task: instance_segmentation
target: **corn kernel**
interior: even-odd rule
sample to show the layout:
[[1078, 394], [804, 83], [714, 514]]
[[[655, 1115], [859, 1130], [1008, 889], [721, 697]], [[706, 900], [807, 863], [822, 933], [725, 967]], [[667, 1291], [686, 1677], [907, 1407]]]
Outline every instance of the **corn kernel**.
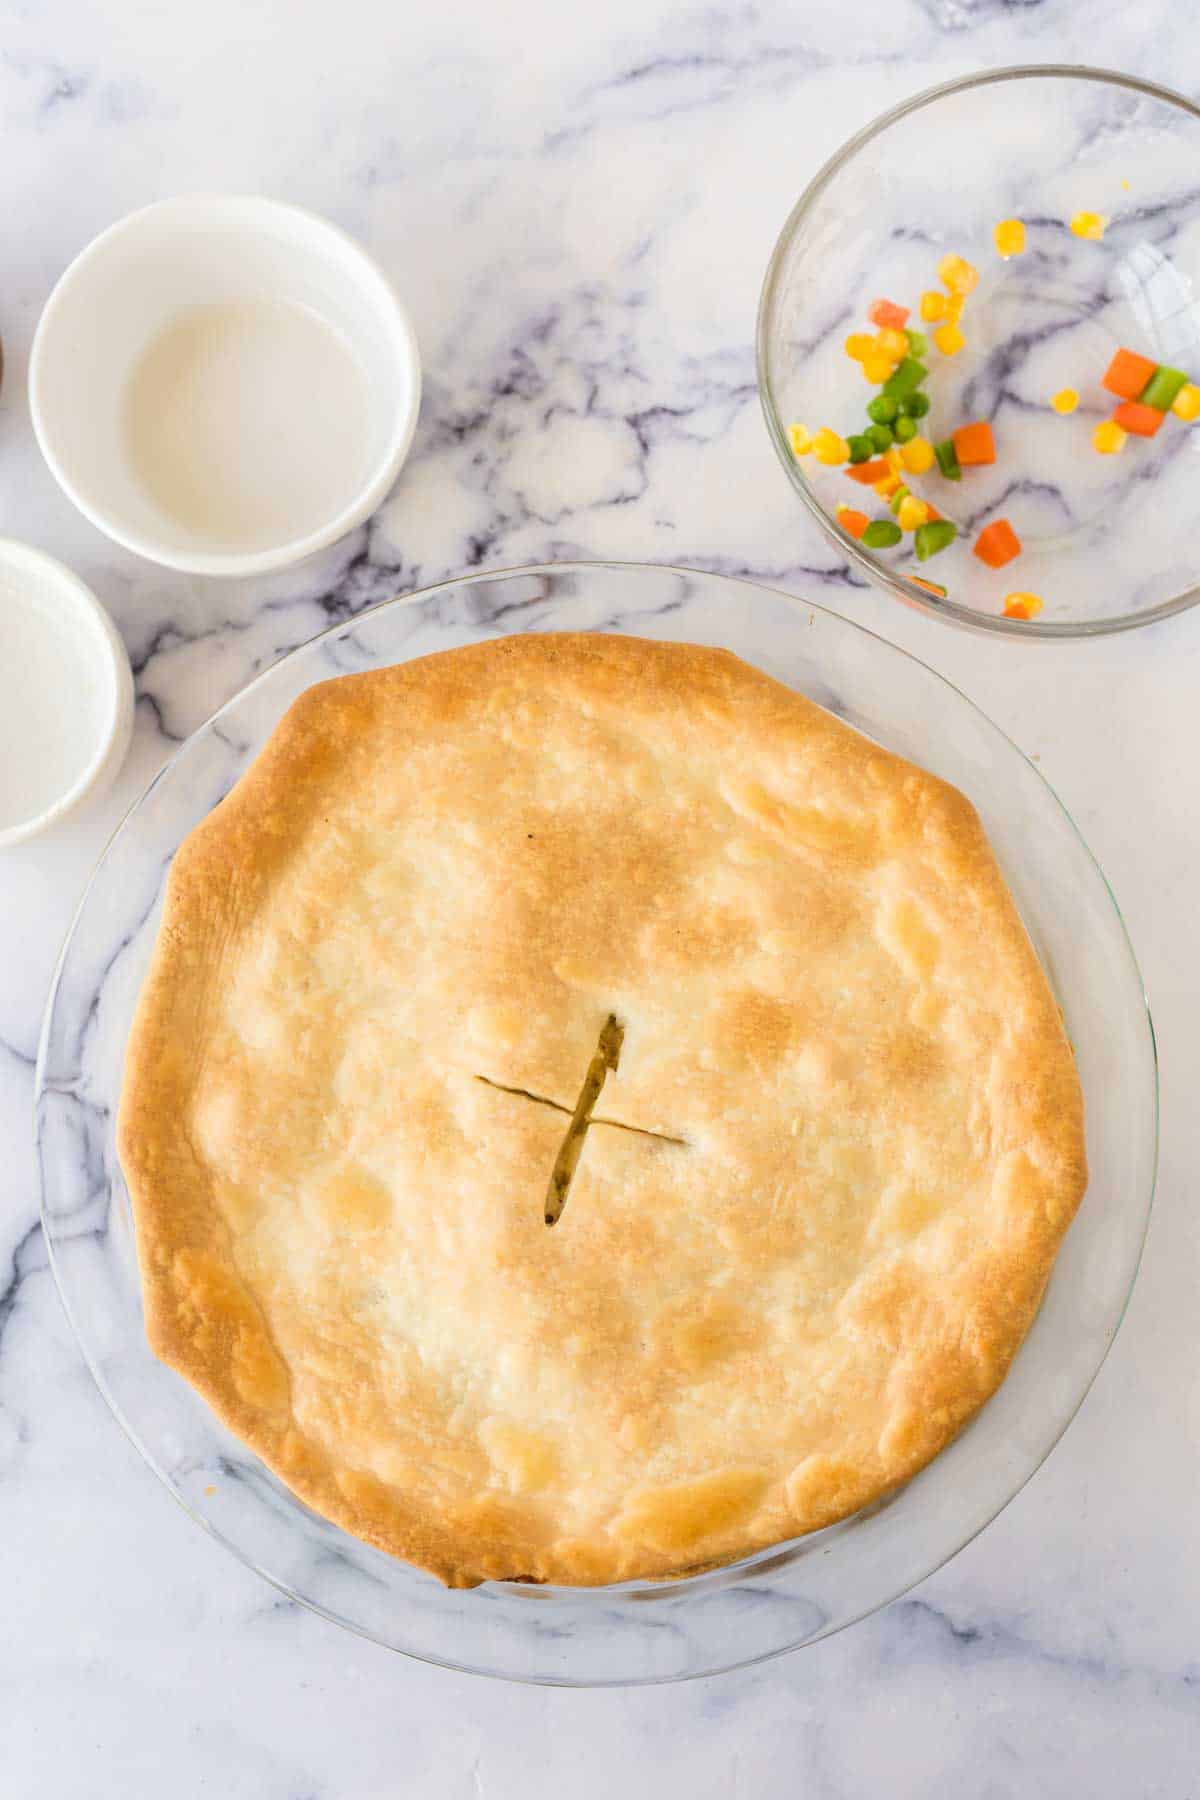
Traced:
[[904, 473], [905, 466], [901, 449], [893, 445], [884, 454], [884, 459], [887, 463], [891, 473], [899, 477]]
[[881, 385], [889, 379], [895, 368], [894, 360], [873, 350], [871, 354], [864, 359], [862, 365], [864, 376], [872, 385]]
[[823, 428], [817, 432], [812, 440], [812, 450], [819, 462], [827, 466], [835, 466], [849, 462], [849, 448], [845, 440], [837, 434], [827, 428]]
[[874, 340], [874, 348], [877, 353], [897, 361], [908, 354], [909, 344], [906, 332], [886, 327], [878, 331]]
[[1171, 410], [1177, 417], [1186, 422], [1194, 422], [1200, 415], [1200, 387], [1188, 382], [1179, 392], [1172, 404]]
[[1073, 234], [1083, 239], [1097, 241], [1103, 238], [1108, 222], [1105, 216], [1089, 211], [1080, 211], [1073, 215], [1070, 221], [1070, 228]]
[[959, 353], [965, 345], [966, 339], [957, 324], [946, 324], [937, 328], [933, 333], [933, 339], [939, 350], [947, 356], [953, 356]]
[[965, 303], [963, 296], [959, 295], [950, 295], [947, 300], [945, 314], [945, 322], [956, 326], [962, 319]]
[[850, 334], [844, 341], [844, 348], [847, 355], [852, 359], [860, 362], [872, 352], [874, 340], [871, 334], [859, 332]]
[[929, 514], [927, 504], [915, 496], [908, 495], [900, 503], [897, 513], [897, 521], [904, 532], [912, 531], [928, 521]]
[[941, 260], [938, 266], [938, 274], [944, 286], [954, 295], [963, 296], [974, 290], [979, 280], [978, 270], [962, 257], [955, 254], [949, 254]]
[[1054, 411], [1061, 415], [1072, 414], [1079, 404], [1079, 393], [1071, 387], [1065, 387], [1054, 394], [1050, 403]]
[[1026, 245], [1026, 233], [1024, 223], [1017, 219], [1007, 219], [1000, 222], [994, 227], [993, 236], [995, 247], [1000, 256], [1006, 259], [1023, 253]]
[[928, 472], [935, 462], [935, 453], [932, 443], [920, 436], [916, 436], [901, 448], [900, 454], [905, 470], [912, 474], [922, 474]]
[[882, 500], [889, 500], [901, 484], [899, 476], [891, 473], [872, 484], [873, 490]]
[[1004, 616], [1030, 621], [1044, 610], [1044, 602], [1036, 594], [1024, 592], [1013, 592], [1006, 597], [1003, 608]]
[[928, 290], [921, 294], [919, 306], [920, 316], [923, 322], [933, 323], [941, 320], [945, 317], [947, 303], [945, 294], [935, 290]]
[[1095, 449], [1102, 454], [1115, 454], [1123, 450], [1127, 437], [1126, 431], [1112, 420], [1107, 420], [1096, 426], [1092, 435], [1092, 441]]
[[810, 452], [813, 447], [813, 439], [805, 425], [795, 423], [788, 428], [788, 435], [790, 447], [794, 456], [801, 457]]

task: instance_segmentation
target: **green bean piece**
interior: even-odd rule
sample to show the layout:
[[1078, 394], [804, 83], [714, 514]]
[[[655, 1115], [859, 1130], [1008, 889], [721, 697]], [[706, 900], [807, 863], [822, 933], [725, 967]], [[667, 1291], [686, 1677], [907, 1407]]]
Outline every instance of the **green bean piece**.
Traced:
[[914, 540], [915, 550], [919, 561], [923, 562], [948, 547], [957, 536], [957, 527], [948, 520], [941, 519], [927, 522], [916, 529]]
[[915, 391], [926, 379], [928, 372], [926, 366], [911, 355], [903, 360], [883, 386], [883, 394], [899, 401]]
[[1140, 403], [1165, 413], [1170, 410], [1178, 394], [1188, 381], [1187, 375], [1167, 365], [1159, 365], [1138, 398]]
[[928, 340], [925, 334], [916, 330], [908, 329], [905, 334], [908, 339], [911, 356], [919, 358], [928, 353]]
[[862, 535], [861, 542], [870, 549], [880, 549], [892, 547], [901, 540], [903, 534], [899, 526], [892, 520], [876, 520], [869, 523]]
[[910, 489], [902, 483], [890, 498], [889, 505], [892, 515], [898, 515], [902, 501], [910, 495]]
[[962, 473], [953, 439], [948, 438], [935, 444], [935, 455], [940, 471], [945, 478], [956, 481], [961, 480]]

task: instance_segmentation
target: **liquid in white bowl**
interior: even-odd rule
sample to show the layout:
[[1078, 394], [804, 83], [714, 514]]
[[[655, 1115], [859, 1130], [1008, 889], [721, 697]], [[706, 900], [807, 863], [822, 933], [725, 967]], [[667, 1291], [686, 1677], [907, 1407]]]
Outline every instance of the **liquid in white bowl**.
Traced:
[[133, 713], [133, 688], [128, 659], [115, 630], [91, 592], [69, 570], [28, 545], [0, 537], [0, 850], [53, 823], [90, 794], [97, 794], [117, 772], [128, 745]]
[[213, 549], [250, 553], [310, 535], [351, 505], [368, 475], [371, 445], [370, 396], [364, 370], [344, 336], [312, 309], [284, 299], [244, 299], [195, 307], [182, 312], [152, 339], [130, 372], [124, 429], [131, 467], [148, 498], [173, 524]]

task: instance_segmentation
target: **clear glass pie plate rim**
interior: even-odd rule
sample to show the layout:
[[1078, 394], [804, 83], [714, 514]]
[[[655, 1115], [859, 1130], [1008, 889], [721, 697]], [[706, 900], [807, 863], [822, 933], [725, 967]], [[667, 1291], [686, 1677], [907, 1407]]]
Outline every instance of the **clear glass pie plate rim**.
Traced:
[[[748, 1665], [822, 1638], [895, 1599], [954, 1556], [1022, 1489], [1060, 1438], [1097, 1375], [1131, 1294], [1152, 1202], [1157, 1152], [1157, 1071], [1149, 1009], [1124, 924], [1104, 877], [1058, 797], [1020, 750], [944, 677], [856, 623], [752, 581], [662, 564], [577, 561], [461, 576], [343, 619], [258, 674], [176, 750], [115, 830], [85, 889], [54, 973], [43, 1026], [35, 1085], [35, 1124], [45, 1236], [59, 1293], [88, 1368], [128, 1438], [192, 1519], [289, 1598], [373, 1641], [443, 1667], [550, 1685], [624, 1685], [673, 1681]], [[1096, 1132], [1108, 1132], [1086, 1072], [1096, 1066], [1137, 1089], [1141, 1103], [1132, 1192], [1086, 1196], [1039, 1316], [1004, 1385], [957, 1441], [907, 1487], [831, 1530], [674, 1583], [573, 1590], [502, 1584], [451, 1591], [316, 1518], [222, 1428], [184, 1382], [154, 1361], [142, 1334], [124, 1191], [112, 1146], [111, 1117], [123, 1033], [152, 931], [163, 873], [179, 837], [220, 795], [188, 793], [189, 760], [211, 758], [222, 789], [262, 741], [236, 728], [261, 705], [263, 730], [308, 680], [510, 631], [575, 627], [725, 644], [810, 693], [863, 729], [875, 704], [896, 714], [884, 741], [911, 755], [938, 703], [944, 739], [957, 728], [974, 800], [998, 758], [1017, 844], [1029, 836], [1024, 807], [1048, 821], [1016, 871], [1000, 854], [1053, 981], [1072, 939], [1048, 940], [1029, 858], [1068, 863], [1083, 933], [1099, 954], [1085, 964], [1087, 994], [1063, 999], [1077, 1043]], [[120, 921], [106, 961], [98, 909], [112, 891], [142, 916]], [[1122, 997], [1118, 1029], [1088, 1031], [1095, 984]], [[830, 1603], [824, 1588], [843, 1564], [852, 1577], [844, 1606]], [[141, 848], [138, 835], [164, 815], [171, 838]], [[1109, 1178], [1088, 1127], [1094, 1186]], [[942, 773], [943, 743], [931, 737], [923, 761]], [[1031, 1423], [1016, 1397], [1030, 1387], [1029, 1403], [1051, 1414]], [[1050, 1345], [1075, 1366], [1043, 1365]], [[385, 656], [368, 647], [398, 631]], [[174, 784], [184, 818], [168, 813]]]

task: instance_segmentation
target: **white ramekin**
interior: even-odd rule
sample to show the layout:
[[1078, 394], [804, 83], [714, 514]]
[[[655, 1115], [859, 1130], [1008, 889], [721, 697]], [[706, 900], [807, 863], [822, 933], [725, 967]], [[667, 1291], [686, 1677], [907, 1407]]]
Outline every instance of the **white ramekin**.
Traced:
[[[133, 721], [134, 689], [128, 657], [114, 625], [90, 589], [68, 569], [46, 554], [8, 538], [0, 540], [0, 752], [18, 774], [15, 787], [28, 775], [30, 787], [42, 789], [30, 810], [9, 805], [9, 787], [0, 783], [0, 850], [12, 846], [54, 825], [85, 800], [99, 794], [114, 778], [128, 750]], [[19, 735], [16, 721], [23, 716], [29, 728]], [[26, 686], [18, 710], [18, 683]]]
[[[194, 195], [165, 200], [133, 213], [99, 235], [66, 270], [48, 300], [34, 337], [29, 378], [31, 413], [40, 448], [56, 480], [87, 518], [118, 543], [162, 565], [204, 575], [243, 576], [286, 566], [335, 541], [367, 517], [386, 497], [410, 446], [420, 404], [420, 360], [413, 327], [388, 278], [360, 246], [333, 224], [302, 209], [256, 196]], [[265, 299], [291, 301], [316, 311], [352, 347], [365, 375], [373, 403], [368, 471], [352, 501], [299, 537], [250, 551], [196, 539], [157, 510], [134, 475], [125, 438], [125, 405], [130, 374], [147, 345], [175, 318], [197, 307]]]

